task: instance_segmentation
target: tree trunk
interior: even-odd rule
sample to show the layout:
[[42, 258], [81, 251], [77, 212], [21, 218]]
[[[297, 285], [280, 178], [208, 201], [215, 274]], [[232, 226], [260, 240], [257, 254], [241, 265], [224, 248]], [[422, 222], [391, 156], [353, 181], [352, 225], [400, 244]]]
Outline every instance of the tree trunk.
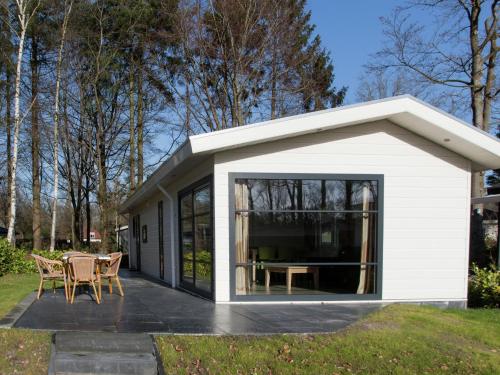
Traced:
[[142, 185], [144, 177], [144, 166], [143, 143], [144, 142], [143, 135], [144, 129], [143, 106], [144, 101], [143, 98], [143, 86], [142, 73], [141, 69], [138, 69], [137, 76], [137, 141], [137, 187], [140, 187]]
[[271, 78], [271, 120], [272, 120], [276, 119], [277, 113], [276, 115], [277, 99], [277, 79], [276, 74], [277, 76], [276, 67], [276, 54], [274, 50], [273, 53], [272, 57]]
[[54, 173], [53, 182], [54, 186], [53, 190], [52, 217], [51, 226], [50, 247], [50, 251], [55, 251], [56, 231], [57, 222], [58, 186], [58, 179], [59, 175], [58, 160], [59, 151], [58, 150], [59, 143], [58, 124], [59, 119], [58, 112], [59, 81], [56, 79], [56, 88], [55, 97], [56, 95], [54, 110], [54, 128], [53, 133], [54, 139], [53, 148], [54, 146], [53, 157], [54, 158], [53, 165]]
[[[6, 120], [5, 119], [6, 127], [6, 146], [7, 168], [7, 202], [10, 204], [12, 176], [12, 118], [11, 114], [12, 98], [11, 91], [12, 77], [10, 67], [8, 63], [6, 65], [6, 108], [5, 112]], [[10, 220], [10, 206], [7, 209], [6, 222], [7, 224]]]
[[184, 102], [186, 110], [186, 112], [184, 122], [184, 127], [186, 132], [186, 136], [192, 135], [191, 134], [191, 100], [190, 85], [190, 81], [186, 74], [184, 78], [186, 83], [185, 88], [185, 93]]
[[[75, 190], [75, 177], [73, 171], [73, 163], [75, 156], [72, 150], [76, 151], [74, 147], [79, 147], [81, 144], [81, 139], [78, 139], [77, 145], [72, 145], [71, 142], [69, 130], [69, 124], [67, 108], [67, 97], [66, 93], [63, 97], [63, 119], [64, 117], [63, 125], [63, 142], [62, 146], [66, 169], [66, 177], [72, 210], [71, 235], [71, 243], [73, 249], [79, 249], [80, 233], [79, 223], [80, 219], [81, 187], [81, 183], [77, 182], [77, 186]], [[78, 164], [76, 170], [76, 178], [81, 180], [79, 166]], [[62, 92], [67, 93], [67, 85]], [[79, 158], [81, 159], [81, 153], [78, 151]]]
[[54, 150], [54, 176], [53, 205], [51, 231], [50, 251], [54, 251], [55, 247], [55, 241], [57, 221], [58, 188], [59, 168], [58, 162], [59, 158], [58, 145], [59, 147], [59, 98], [61, 75], [62, 62], [64, 45], [68, 19], [72, 6], [72, 2], [71, 2], [67, 11], [65, 6], [65, 14], [62, 27], [62, 33], [58, 53], [56, 72], [56, 80], [54, 112], [54, 144], [53, 142]]
[[4, 224], [7, 225], [10, 215], [10, 197], [11, 185], [12, 163], [12, 118], [11, 114], [12, 102], [12, 91], [11, 93], [12, 83], [11, 56], [11, 44], [10, 46], [11, 36], [10, 25], [8, 22], [8, 13], [7, 9], [0, 7], [1, 16], [3, 20], [3, 32], [4, 32], [7, 45], [4, 52], [5, 72], [5, 101], [6, 105], [5, 112], [6, 140], [6, 146], [5, 153], [6, 151], [7, 187], [7, 204], [4, 219], [5, 220]]
[[16, 177], [17, 167], [18, 151], [19, 135], [21, 123], [20, 108], [20, 96], [22, 65], [24, 50], [24, 46], [27, 24], [27, 20], [26, 9], [20, 5], [18, 14], [21, 27], [21, 30], [19, 34], [19, 41], [16, 66], [15, 88], [14, 97], [14, 133], [13, 142], [12, 161], [10, 181], [10, 212], [7, 238], [9, 243], [15, 246], [15, 233], [16, 211]]
[[[75, 249], [80, 249], [84, 236], [82, 223], [83, 219], [82, 212], [83, 206], [82, 208], [83, 199], [85, 198], [83, 180], [86, 174], [86, 169], [88, 166], [88, 150], [84, 144], [85, 120], [85, 97], [81, 83], [82, 82], [78, 82], [79, 90], [79, 108], [80, 112], [78, 133], [77, 142], [78, 162], [75, 167], [76, 181], [76, 192], [75, 205], [73, 209], [74, 223], [74, 229], [76, 236], [74, 246]], [[68, 140], [70, 139], [68, 135]]]
[[[484, 184], [484, 172], [476, 172], [472, 174], [471, 187], [471, 196], [474, 197], [481, 197], [485, 195], [486, 190]], [[482, 209], [483, 204], [478, 204], [480, 205], [474, 205], [474, 209]]]
[[32, 159], [32, 198], [33, 206], [32, 215], [33, 249], [41, 249], [41, 204], [40, 195], [41, 191], [40, 170], [40, 144], [39, 121], [38, 85], [39, 77], [38, 42], [35, 29], [31, 38], [31, 57], [30, 61], [31, 71], [31, 100], [32, 104], [31, 111], [31, 131], [32, 145], [31, 149]]
[[110, 224], [110, 204], [108, 195], [107, 184], [106, 150], [104, 135], [102, 130], [102, 126], [99, 126], [97, 137], [98, 147], [98, 182], [99, 180], [97, 196], [100, 208], [101, 226], [101, 251], [107, 254], [110, 250], [110, 239], [112, 224]]
[[110, 240], [109, 236], [111, 232], [112, 225], [109, 221], [110, 216], [109, 209], [110, 205], [107, 186], [108, 178], [106, 161], [107, 159], [105, 131], [105, 123], [106, 119], [102, 107], [102, 99], [98, 87], [98, 83], [95, 81], [93, 86], [96, 109], [96, 153], [95, 157], [97, 166], [98, 178], [97, 200], [99, 205], [100, 215], [101, 252], [108, 253], [110, 249]]
[[86, 239], [86, 244], [89, 248], [90, 246], [90, 240], [91, 224], [92, 226], [91, 219], [91, 215], [90, 194], [90, 186], [89, 177], [90, 176], [86, 175], [86, 181], [85, 198], [86, 220], [86, 231], [85, 235]]
[[134, 88], [134, 76], [132, 67], [131, 66], [129, 76], [129, 190], [132, 194], [135, 190], [135, 127], [135, 108], [134, 97], [135, 93]]
[[81, 204], [77, 202], [77, 206], [73, 209], [73, 226], [72, 231], [74, 235], [74, 238], [72, 244], [72, 248], [78, 250], [80, 249], [81, 239]]
[[486, 79], [484, 93], [483, 116], [483, 126], [488, 132], [490, 126], [491, 112], [492, 102], [495, 97], [494, 89], [495, 91], [496, 73], [496, 62], [498, 50], [497, 43], [497, 25], [496, 18], [492, 20], [490, 27], [493, 32], [489, 45], [490, 45], [488, 62], [487, 67]]
[[471, 106], [473, 117], [473, 125], [483, 130], [484, 130], [483, 123], [483, 86], [482, 82], [483, 70], [483, 60], [479, 43], [479, 22], [480, 6], [477, 2], [477, 0], [473, 0], [470, 19], [470, 31], [469, 38], [470, 36], [471, 64]]
[[[476, 0], [473, 0], [470, 16], [470, 30], [469, 35], [470, 39], [471, 61], [471, 105], [473, 121], [473, 125], [484, 131], [483, 112], [483, 86], [482, 82], [483, 70], [483, 60], [479, 44], [479, 22], [480, 6]], [[484, 172], [477, 172], [472, 175], [471, 183], [472, 197], [479, 197], [483, 196], [485, 191], [484, 184]], [[472, 207], [477, 213], [482, 214], [483, 204], [477, 204]]]

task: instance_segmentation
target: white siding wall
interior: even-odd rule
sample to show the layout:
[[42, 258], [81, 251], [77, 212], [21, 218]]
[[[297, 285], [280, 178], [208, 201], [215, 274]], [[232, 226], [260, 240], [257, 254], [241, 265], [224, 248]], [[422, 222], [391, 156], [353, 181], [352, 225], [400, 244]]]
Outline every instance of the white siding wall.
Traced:
[[[165, 201], [165, 198], [159, 193], [155, 193], [148, 198], [141, 206], [130, 215], [130, 228], [132, 228], [132, 216], [138, 214], [140, 215], [140, 226], [139, 230], [141, 253], [141, 272], [154, 277], [159, 278], [159, 266], [158, 262], [159, 258], [158, 246], [158, 221], [157, 204], [159, 200]], [[131, 264], [137, 267], [136, 256], [136, 247], [135, 243], [136, 239], [132, 238]], [[147, 243], [143, 243], [142, 228], [145, 224], [147, 227]]]
[[[165, 269], [164, 281], [170, 284], [173, 284], [172, 271], [172, 264], [174, 264], [176, 284], [179, 278], [178, 262], [179, 264], [178, 241], [178, 214], [177, 212], [178, 202], [177, 198], [178, 192], [193, 183], [213, 173], [213, 157], [206, 157], [208, 158], [189, 171], [164, 188], [173, 200], [172, 205], [166, 196], [158, 190], [158, 192], [149, 196], [148, 199], [130, 213], [129, 225], [132, 229], [132, 217], [138, 213], [140, 216], [140, 234], [142, 237], [142, 226], [146, 224], [148, 227], [148, 242], [143, 244], [141, 236], [141, 271], [155, 278], [159, 278], [158, 223], [158, 216], [157, 207], [158, 201], [163, 200], [163, 213], [164, 271]], [[131, 236], [131, 265], [135, 266], [135, 239]], [[171, 216], [173, 208], [173, 235], [171, 232]], [[172, 254], [172, 235], [174, 238], [174, 251]]]
[[215, 155], [214, 175], [215, 197], [216, 296], [218, 302], [230, 301], [229, 278], [229, 240], [228, 173], [235, 172], [289, 173], [384, 174], [383, 279], [382, 299], [387, 300], [456, 300], [466, 299], [470, 194], [470, 161], [386, 120], [376, 122], [223, 152]]

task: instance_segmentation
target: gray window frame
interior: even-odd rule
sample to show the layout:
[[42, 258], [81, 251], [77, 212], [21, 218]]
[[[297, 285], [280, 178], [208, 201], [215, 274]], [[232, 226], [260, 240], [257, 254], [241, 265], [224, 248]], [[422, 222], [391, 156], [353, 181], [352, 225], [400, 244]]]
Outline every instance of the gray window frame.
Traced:
[[[211, 174], [204, 177], [178, 191], [177, 196], [177, 227], [178, 243], [179, 281], [179, 288], [208, 299], [215, 300], [215, 268], [215, 240], [214, 217], [214, 182], [213, 175]], [[210, 213], [209, 211], [212, 238], [211, 271], [211, 292], [196, 288], [195, 277], [195, 266], [193, 269], [193, 286], [183, 281], [183, 258], [182, 235], [182, 226], [181, 203], [182, 198], [199, 190], [204, 186], [208, 186], [210, 193]], [[194, 232], [194, 215], [193, 218], [193, 234]]]
[[[283, 301], [345, 301], [382, 300], [383, 251], [383, 224], [384, 202], [384, 174], [320, 174], [298, 173], [246, 173], [232, 172], [228, 173], [229, 231], [230, 293], [230, 301], [240, 302]], [[371, 294], [359, 294], [287, 295], [237, 295], [235, 283], [236, 277], [235, 246], [235, 183], [236, 179], [298, 179], [309, 180], [313, 179], [348, 180], [376, 180], [378, 185], [377, 204], [377, 250], [376, 283], [376, 292]]]

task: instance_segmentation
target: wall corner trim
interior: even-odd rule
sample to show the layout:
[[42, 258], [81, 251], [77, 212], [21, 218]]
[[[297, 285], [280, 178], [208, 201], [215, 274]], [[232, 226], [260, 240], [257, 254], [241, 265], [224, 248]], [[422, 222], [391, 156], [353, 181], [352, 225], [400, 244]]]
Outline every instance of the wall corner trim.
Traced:
[[172, 287], [175, 288], [176, 286], [175, 258], [175, 253], [174, 246], [175, 248], [174, 233], [174, 201], [170, 195], [161, 185], [157, 184], [158, 190], [169, 200], [169, 204], [170, 222], [170, 253], [171, 257], [170, 261], [171, 265], [171, 278], [172, 276], [171, 283]]

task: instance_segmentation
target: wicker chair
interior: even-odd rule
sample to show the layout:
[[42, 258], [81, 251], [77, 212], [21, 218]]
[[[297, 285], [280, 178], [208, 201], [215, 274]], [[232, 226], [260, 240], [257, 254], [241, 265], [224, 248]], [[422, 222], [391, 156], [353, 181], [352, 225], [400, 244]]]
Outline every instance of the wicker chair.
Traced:
[[100, 290], [100, 276], [98, 270], [96, 273], [96, 258], [92, 256], [85, 256], [77, 255], [69, 258], [68, 262], [70, 266], [70, 278], [72, 285], [71, 299], [70, 302], [74, 302], [75, 291], [78, 286], [83, 284], [87, 284], [92, 286], [97, 303], [100, 304], [100, 293], [98, 293], [95, 284], [98, 284]]
[[64, 266], [66, 271], [67, 286], [68, 294], [68, 300], [69, 300], [71, 296], [72, 280], [72, 270], [70, 262], [70, 258], [73, 257], [77, 256], [82, 257], [90, 257], [94, 259], [95, 259], [94, 255], [91, 254], [78, 251], [70, 251], [63, 254], [66, 256], [66, 260], [63, 259]]
[[116, 252], [110, 254], [111, 259], [104, 264], [106, 270], [100, 275], [102, 279], [108, 279], [109, 293], [112, 294], [112, 284], [113, 280], [116, 281], [119, 291], [120, 296], [124, 296], [122, 286], [118, 274], [122, 257], [122, 252]]
[[43, 289], [43, 281], [52, 281], [52, 287], [55, 294], [55, 284], [58, 279], [64, 282], [64, 286], [66, 301], [69, 297], [69, 290], [68, 290], [66, 273], [62, 262], [55, 260], [51, 260], [35, 254], [30, 254], [35, 260], [40, 276], [40, 282], [37, 297], [39, 300]]

